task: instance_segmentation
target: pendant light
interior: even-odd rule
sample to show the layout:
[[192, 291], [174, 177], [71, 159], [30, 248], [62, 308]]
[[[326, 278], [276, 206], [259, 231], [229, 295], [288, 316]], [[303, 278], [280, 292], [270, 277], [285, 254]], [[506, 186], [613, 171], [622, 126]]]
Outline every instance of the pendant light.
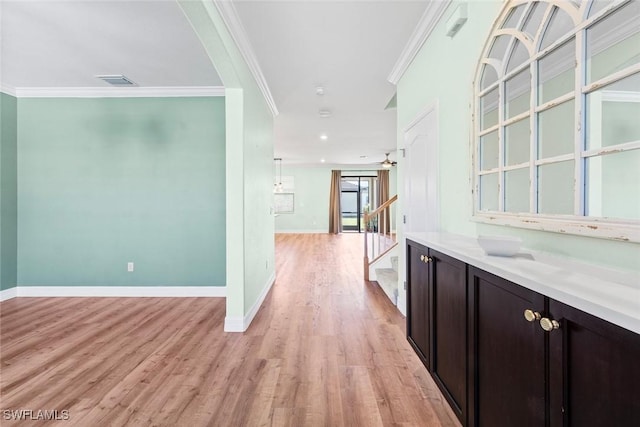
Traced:
[[[279, 193], [283, 192], [282, 175], [282, 158], [273, 158], [276, 163], [276, 171], [278, 174], [278, 183], [274, 185], [274, 193]], [[279, 174], [278, 171], [278, 164], [279, 166]]]

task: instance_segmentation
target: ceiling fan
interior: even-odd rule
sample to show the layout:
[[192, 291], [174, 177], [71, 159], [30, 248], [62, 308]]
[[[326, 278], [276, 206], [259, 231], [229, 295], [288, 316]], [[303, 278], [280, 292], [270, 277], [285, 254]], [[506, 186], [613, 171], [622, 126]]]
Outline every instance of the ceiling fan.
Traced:
[[398, 163], [395, 161], [391, 161], [389, 158], [389, 154], [391, 153], [385, 153], [386, 158], [385, 159], [384, 161], [380, 162], [380, 165], [384, 168], [391, 168], [391, 167], [396, 165]]

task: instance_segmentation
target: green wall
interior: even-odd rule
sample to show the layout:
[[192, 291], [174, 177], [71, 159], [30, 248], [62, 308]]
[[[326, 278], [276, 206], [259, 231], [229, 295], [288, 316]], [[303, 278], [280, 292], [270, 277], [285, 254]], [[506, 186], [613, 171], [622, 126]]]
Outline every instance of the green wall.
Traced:
[[17, 286], [17, 164], [17, 99], [11, 96], [0, 92], [0, 291]]
[[[271, 212], [272, 200], [273, 164], [273, 116], [266, 106], [263, 96], [255, 86], [245, 85], [243, 118], [244, 122], [244, 213], [244, 227], [245, 291], [244, 310], [246, 314], [259, 299], [272, 278], [275, 278], [275, 261], [274, 218]], [[254, 82], [247, 75], [245, 82]]]
[[[20, 286], [225, 286], [225, 103], [223, 98], [112, 98], [108, 99], [19, 99], [18, 104], [18, 282]], [[128, 261], [135, 262], [135, 272], [127, 272]]]
[[[526, 247], [560, 254], [603, 265], [640, 271], [638, 244], [610, 240], [482, 224], [472, 221], [471, 168], [471, 110], [473, 89], [472, 84], [481, 50], [504, 2], [496, 1], [466, 2], [468, 7], [468, 21], [454, 38], [446, 37], [444, 24], [460, 2], [452, 3], [398, 84], [398, 148], [403, 147], [403, 129], [427, 106], [438, 103], [439, 130], [439, 185], [441, 226], [444, 231], [471, 236], [482, 234], [495, 234], [514, 235], [522, 237]], [[400, 199], [402, 199], [404, 177], [400, 171], [399, 178]]]
[[[295, 210], [293, 214], [282, 214], [277, 216], [275, 220], [275, 232], [281, 232], [306, 233], [310, 232], [327, 233], [329, 228], [329, 207], [331, 175], [333, 169], [342, 169], [342, 176], [376, 176], [376, 170], [364, 170], [353, 167], [292, 166], [282, 165], [282, 176], [292, 176], [294, 180], [294, 206]], [[396, 168], [391, 168], [389, 177], [390, 196], [395, 195], [397, 190]], [[397, 203], [392, 206], [392, 216], [395, 217], [395, 210]]]
[[274, 218], [271, 212], [273, 169], [273, 115], [262, 92], [230, 33], [216, 5], [208, 0], [179, 0], [178, 4], [193, 27], [216, 68], [225, 88], [227, 191], [226, 205], [227, 211], [227, 294], [225, 330], [245, 330], [261, 298], [273, 282], [275, 270]]
[[329, 228], [329, 204], [331, 177], [331, 168], [311, 167], [302, 167], [282, 166], [282, 176], [292, 176], [294, 180], [294, 214], [279, 214], [275, 220], [275, 232], [312, 232], [327, 233]]

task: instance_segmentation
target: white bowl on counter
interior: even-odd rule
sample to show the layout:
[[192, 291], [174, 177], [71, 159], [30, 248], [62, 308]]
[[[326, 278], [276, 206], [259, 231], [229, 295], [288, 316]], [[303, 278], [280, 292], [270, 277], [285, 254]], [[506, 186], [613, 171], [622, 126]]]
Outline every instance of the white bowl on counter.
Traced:
[[482, 235], [477, 238], [479, 244], [487, 255], [509, 257], [515, 255], [519, 251], [522, 241], [519, 237], [505, 236], [496, 236]]

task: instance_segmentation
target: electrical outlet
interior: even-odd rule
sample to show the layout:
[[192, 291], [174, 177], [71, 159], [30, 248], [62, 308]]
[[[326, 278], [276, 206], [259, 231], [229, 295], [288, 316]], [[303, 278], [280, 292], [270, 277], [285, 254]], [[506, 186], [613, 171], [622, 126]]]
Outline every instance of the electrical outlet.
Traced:
[[133, 272], [134, 270], [134, 262], [128, 262], [127, 265], [127, 271], [129, 272]]

